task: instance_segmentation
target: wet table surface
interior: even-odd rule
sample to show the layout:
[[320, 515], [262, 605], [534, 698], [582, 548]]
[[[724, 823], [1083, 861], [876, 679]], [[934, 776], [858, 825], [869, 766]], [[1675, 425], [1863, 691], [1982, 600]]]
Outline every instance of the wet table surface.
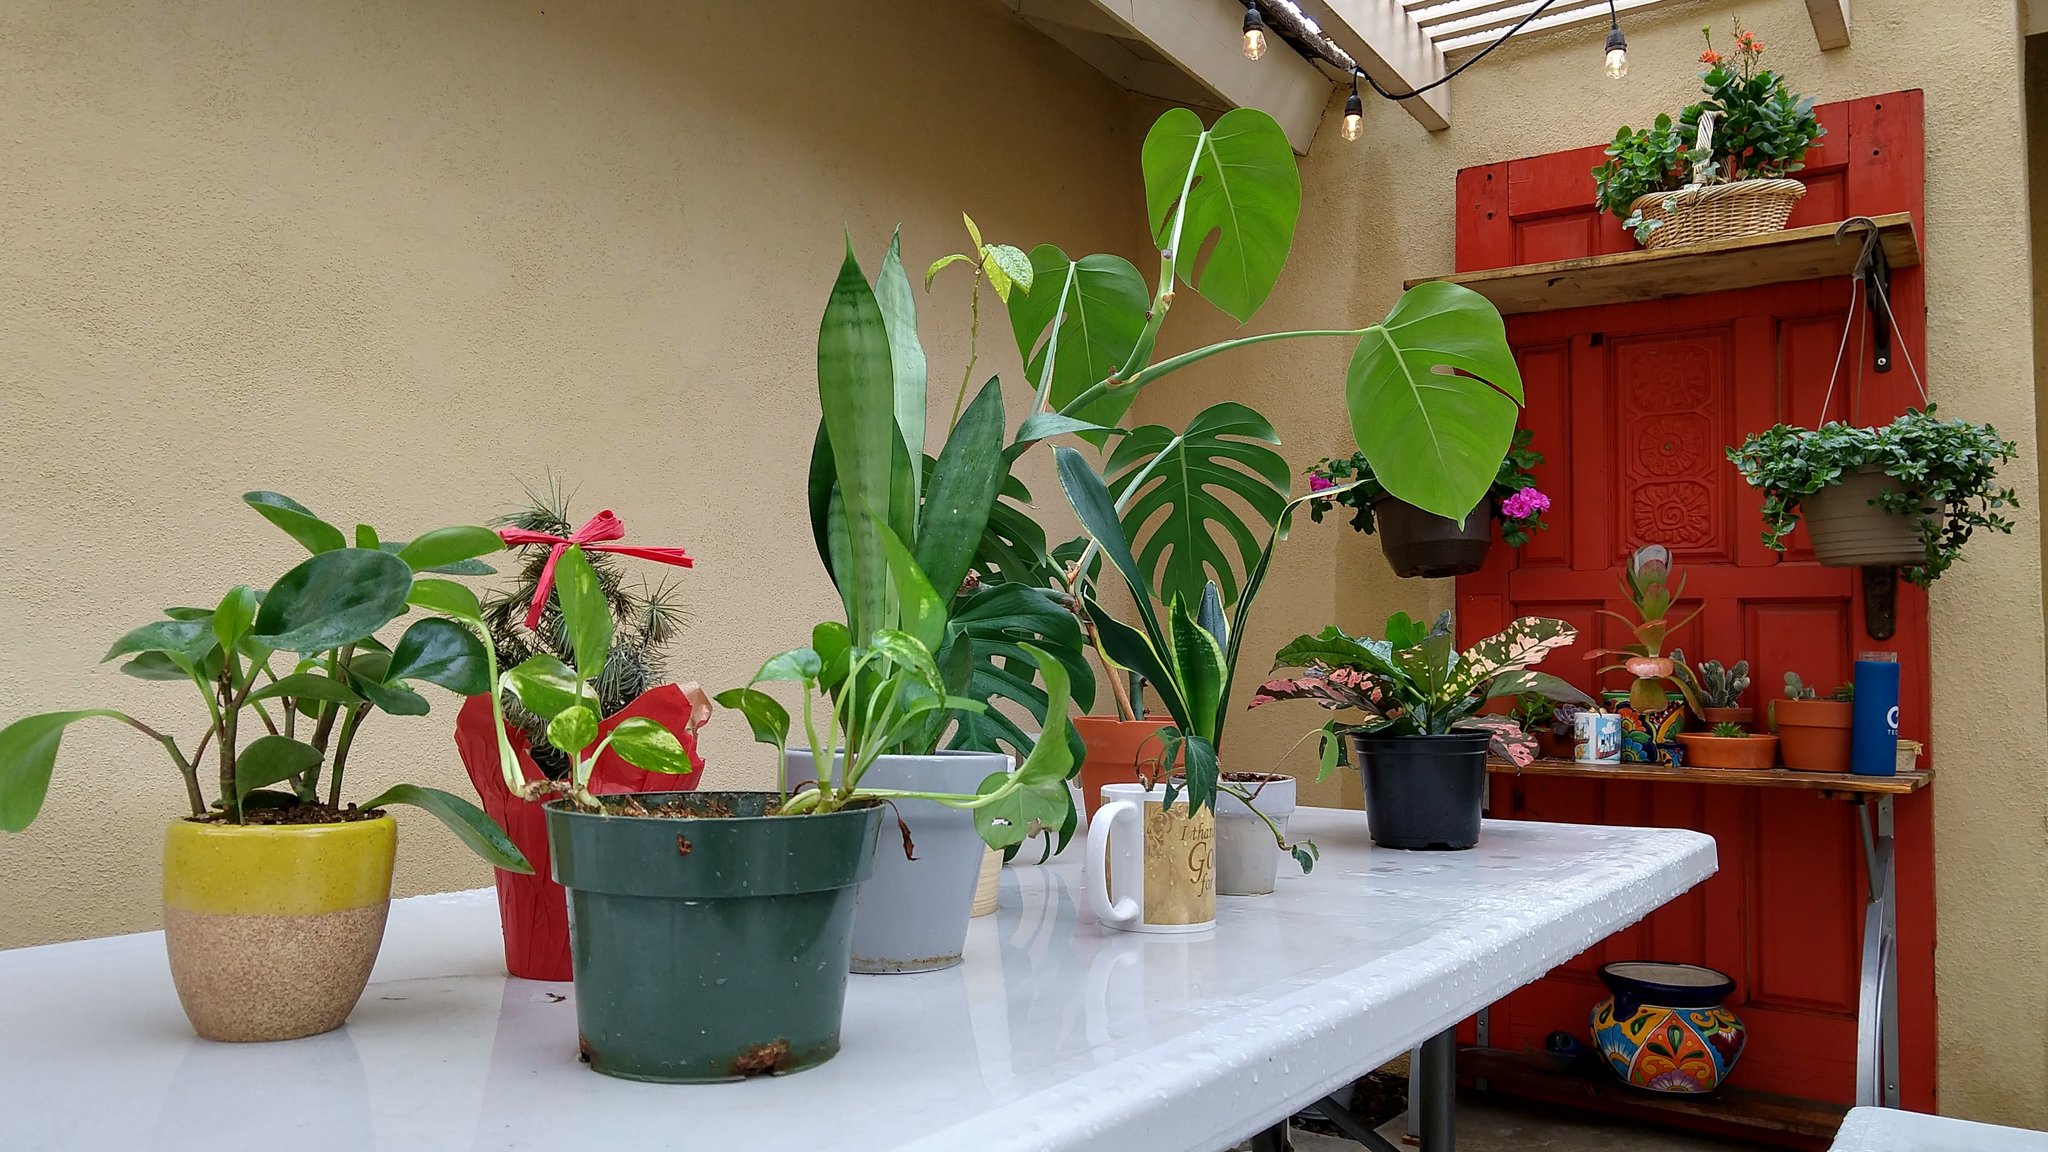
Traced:
[[1944, 1117], [1872, 1107], [1852, 1108], [1831, 1147], [1832, 1152], [2048, 1152], [2048, 1132], [1993, 1126]]
[[1698, 883], [1716, 869], [1713, 840], [1690, 831], [1489, 821], [1478, 849], [1454, 854], [1372, 849], [1362, 813], [1302, 808], [1291, 830], [1314, 837], [1324, 856], [1312, 876], [1284, 875], [1272, 896], [1218, 898], [1218, 929], [1192, 938], [1104, 931], [1087, 911], [1079, 841], [1050, 865], [1005, 868], [998, 913], [973, 922], [963, 964], [937, 974], [851, 977], [841, 1054], [823, 1066], [785, 1077], [711, 1086], [654, 1086], [595, 1075], [577, 1061], [572, 987], [504, 978], [494, 898], [489, 890], [398, 900], [370, 986], [346, 1026], [325, 1036], [277, 1044], [225, 1045], [195, 1039], [176, 1002], [158, 932], [0, 952], [0, 1146], [9, 1149], [574, 1150], [920, 1150], [924, 1152], [1041, 1152], [1088, 1148], [1212, 1152], [1245, 1138], [1476, 1011]]

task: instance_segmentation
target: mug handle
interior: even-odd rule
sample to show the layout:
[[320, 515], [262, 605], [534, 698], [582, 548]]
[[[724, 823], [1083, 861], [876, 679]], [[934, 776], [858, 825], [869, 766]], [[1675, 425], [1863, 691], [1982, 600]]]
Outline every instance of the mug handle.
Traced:
[[[1089, 824], [1088, 837], [1089, 862], [1088, 891], [1091, 907], [1098, 919], [1107, 926], [1121, 927], [1139, 920], [1142, 908], [1138, 899], [1128, 896], [1112, 901], [1108, 888], [1108, 854], [1111, 844], [1111, 834], [1117, 820], [1128, 815], [1134, 824], [1141, 824], [1137, 831], [1143, 834], [1138, 806], [1129, 800], [1116, 800], [1102, 806]], [[1138, 881], [1142, 885], [1142, 869]]]

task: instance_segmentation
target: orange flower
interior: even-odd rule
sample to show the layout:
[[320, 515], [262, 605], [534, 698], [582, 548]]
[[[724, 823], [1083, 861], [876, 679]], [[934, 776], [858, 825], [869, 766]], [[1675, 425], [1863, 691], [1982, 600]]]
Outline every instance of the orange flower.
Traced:
[[1699, 58], [1701, 62], [1712, 67], [1717, 67], [1721, 65], [1723, 61], [1721, 55], [1711, 49], [1703, 51]]

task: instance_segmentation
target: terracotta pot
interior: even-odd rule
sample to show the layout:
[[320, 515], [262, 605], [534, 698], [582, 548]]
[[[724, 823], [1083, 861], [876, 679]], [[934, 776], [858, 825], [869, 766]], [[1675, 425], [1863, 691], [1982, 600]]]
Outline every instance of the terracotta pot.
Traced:
[[[568, 982], [572, 969], [566, 894], [553, 875], [543, 805], [514, 797], [504, 788], [488, 695], [469, 696], [458, 714], [455, 737], [458, 750], [486, 813], [503, 828], [535, 870], [530, 876], [494, 869], [508, 974], [521, 979]], [[679, 737], [698, 770], [682, 777], [639, 771], [607, 750], [593, 773], [592, 791], [599, 794], [695, 790], [703, 773], [694, 735], [688, 728], [692, 704], [676, 684], [651, 690], [599, 726], [606, 733], [627, 717], [645, 715], [660, 721]], [[545, 778], [530, 756], [527, 735], [514, 727], [508, 734], [526, 781]]]
[[1920, 517], [1890, 512], [1871, 503], [1881, 492], [1898, 489], [1898, 482], [1884, 474], [1876, 465], [1867, 465], [1843, 476], [1838, 483], [1801, 498], [1801, 509], [1816, 559], [1823, 565], [1841, 567], [1873, 566], [1884, 567], [1924, 564], [1926, 553], [1917, 528]]
[[1398, 577], [1442, 578], [1477, 573], [1483, 566], [1494, 536], [1490, 498], [1468, 515], [1463, 525], [1388, 496], [1373, 502], [1376, 529], [1385, 557]]
[[1754, 722], [1754, 709], [1745, 707], [1714, 708], [1710, 707], [1701, 709], [1702, 719], [1709, 729], [1721, 723], [1732, 723], [1746, 728]]
[[396, 841], [396, 822], [388, 817], [315, 825], [234, 825], [178, 820], [166, 832], [162, 877], [165, 938], [174, 985], [193, 1029], [204, 1039], [239, 1042], [288, 1040], [339, 1028], [359, 1000], [377, 955], [387, 917]]
[[1774, 723], [1778, 731], [1782, 756], [1786, 767], [1799, 770], [1840, 773], [1849, 771], [1853, 705], [1843, 701], [1778, 699], [1771, 702]]
[[1163, 747], [1157, 734], [1174, 724], [1171, 720], [1122, 721], [1114, 717], [1079, 716], [1071, 721], [1087, 749], [1078, 775], [1087, 817], [1092, 819], [1102, 802], [1101, 789], [1108, 784], [1140, 783], [1139, 768], [1143, 763], [1148, 774], [1156, 776]]
[[1771, 735], [1749, 735], [1738, 737], [1721, 737], [1705, 734], [1682, 733], [1676, 738], [1684, 746], [1686, 763], [1692, 767], [1742, 769], [1769, 769], [1775, 766], [1779, 737]]

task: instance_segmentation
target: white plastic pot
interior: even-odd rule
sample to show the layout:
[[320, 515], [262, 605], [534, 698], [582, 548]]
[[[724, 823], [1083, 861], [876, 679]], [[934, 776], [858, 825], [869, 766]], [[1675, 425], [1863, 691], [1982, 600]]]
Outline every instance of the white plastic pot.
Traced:
[[[1216, 798], [1215, 865], [1218, 895], [1261, 895], [1273, 892], [1283, 854], [1271, 828], [1239, 798], [1219, 788]], [[1253, 795], [1253, 804], [1284, 834], [1297, 802], [1297, 784], [1293, 777], [1276, 775], [1261, 781], [1232, 781], [1233, 786]]]

